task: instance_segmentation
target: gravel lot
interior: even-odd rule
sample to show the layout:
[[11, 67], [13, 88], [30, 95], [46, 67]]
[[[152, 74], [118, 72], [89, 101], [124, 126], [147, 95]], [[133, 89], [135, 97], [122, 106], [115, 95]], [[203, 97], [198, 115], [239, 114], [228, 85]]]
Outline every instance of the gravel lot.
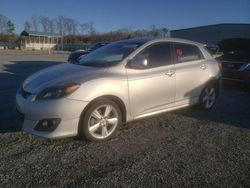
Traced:
[[250, 187], [250, 91], [237, 84], [226, 84], [215, 108], [208, 112], [201, 112], [192, 108], [184, 109], [148, 118], [125, 125], [117, 133], [116, 137], [104, 143], [88, 143], [77, 138], [71, 138], [52, 140], [40, 138], [21, 132], [14, 120], [15, 93], [22, 80], [30, 74], [44, 67], [65, 62], [68, 55], [66, 52], [58, 52], [51, 55], [46, 52], [20, 51], [2, 51], [0, 53], [0, 183], [0, 187], [119, 187], [230, 187]]

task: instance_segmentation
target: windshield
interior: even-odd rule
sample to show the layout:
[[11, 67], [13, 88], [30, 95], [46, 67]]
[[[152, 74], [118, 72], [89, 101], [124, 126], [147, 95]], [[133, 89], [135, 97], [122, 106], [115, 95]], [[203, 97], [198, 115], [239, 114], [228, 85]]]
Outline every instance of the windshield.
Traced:
[[96, 43], [91, 45], [90, 45], [88, 49], [88, 50], [93, 51], [91, 50], [95, 50], [105, 45], [104, 43]]
[[112, 66], [118, 63], [128, 56], [128, 55], [141, 45], [137, 43], [132, 44], [130, 43], [117, 42], [119, 43], [114, 43], [103, 47], [96, 50], [81, 58], [79, 65], [92, 66], [104, 67], [107, 66]]

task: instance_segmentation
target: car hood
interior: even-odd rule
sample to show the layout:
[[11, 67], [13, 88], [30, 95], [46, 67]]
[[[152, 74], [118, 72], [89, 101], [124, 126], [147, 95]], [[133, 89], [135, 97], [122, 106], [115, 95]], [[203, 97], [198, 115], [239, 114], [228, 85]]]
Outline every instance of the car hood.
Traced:
[[89, 53], [91, 51], [85, 50], [87, 51], [82, 51], [74, 52], [73, 55], [83, 55]]
[[32, 93], [37, 93], [46, 88], [50, 87], [63, 85], [73, 83], [80, 83], [80, 84], [99, 75], [107, 70], [107, 68], [100, 68], [87, 66], [83, 66], [66, 63], [64, 64], [58, 65], [47, 68], [35, 73], [30, 76], [24, 81], [23, 86], [22, 86], [25, 91]]

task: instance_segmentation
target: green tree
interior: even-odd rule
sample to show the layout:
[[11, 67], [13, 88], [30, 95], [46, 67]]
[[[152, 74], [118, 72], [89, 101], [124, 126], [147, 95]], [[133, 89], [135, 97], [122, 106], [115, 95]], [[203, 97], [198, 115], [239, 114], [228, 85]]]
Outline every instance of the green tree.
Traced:
[[13, 23], [9, 20], [7, 23], [7, 33], [12, 34], [14, 33], [15, 28], [14, 23]]

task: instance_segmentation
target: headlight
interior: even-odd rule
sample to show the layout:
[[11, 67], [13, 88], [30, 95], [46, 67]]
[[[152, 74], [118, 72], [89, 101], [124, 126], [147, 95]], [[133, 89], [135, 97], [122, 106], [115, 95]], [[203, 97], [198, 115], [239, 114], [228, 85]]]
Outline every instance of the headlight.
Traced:
[[42, 100], [53, 99], [57, 99], [68, 95], [72, 93], [80, 87], [80, 84], [77, 84], [73, 83], [75, 84], [70, 84], [63, 86], [53, 87], [47, 88], [40, 92], [35, 98], [35, 100]]

